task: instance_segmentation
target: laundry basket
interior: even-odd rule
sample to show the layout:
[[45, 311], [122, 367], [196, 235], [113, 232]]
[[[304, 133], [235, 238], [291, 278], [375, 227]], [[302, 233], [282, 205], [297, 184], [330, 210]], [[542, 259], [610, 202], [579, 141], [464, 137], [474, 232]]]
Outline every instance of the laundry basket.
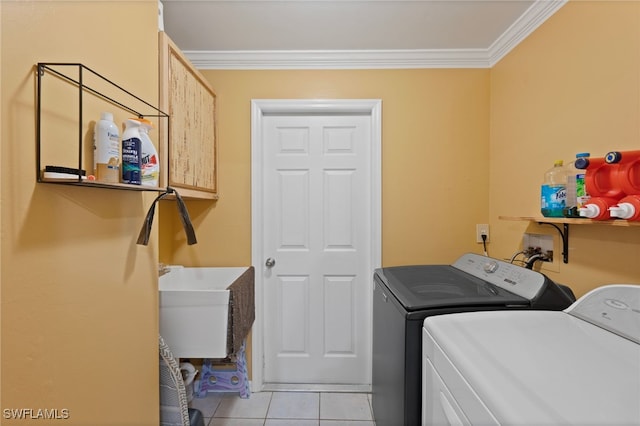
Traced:
[[180, 370], [183, 378], [187, 400], [190, 404], [194, 394], [194, 381], [196, 376], [198, 372], [192, 364], [187, 362], [180, 363]]
[[164, 341], [159, 335], [159, 365], [160, 387], [159, 397], [160, 399], [160, 426], [204, 426], [204, 420], [201, 412], [196, 409], [189, 408], [185, 385], [180, 368], [177, 361]]

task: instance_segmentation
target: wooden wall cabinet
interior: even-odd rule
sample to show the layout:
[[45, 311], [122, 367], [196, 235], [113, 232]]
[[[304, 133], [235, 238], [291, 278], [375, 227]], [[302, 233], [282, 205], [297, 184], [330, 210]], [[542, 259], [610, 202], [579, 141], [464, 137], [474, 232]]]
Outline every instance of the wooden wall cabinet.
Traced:
[[161, 170], [163, 184], [176, 188], [182, 197], [194, 199], [218, 199], [217, 164], [216, 96], [214, 91], [198, 70], [190, 62], [168, 36], [163, 32], [159, 32], [159, 72], [160, 90], [159, 97], [160, 109], [168, 112], [170, 118], [167, 124], [159, 126], [160, 144], [160, 155], [164, 165]]

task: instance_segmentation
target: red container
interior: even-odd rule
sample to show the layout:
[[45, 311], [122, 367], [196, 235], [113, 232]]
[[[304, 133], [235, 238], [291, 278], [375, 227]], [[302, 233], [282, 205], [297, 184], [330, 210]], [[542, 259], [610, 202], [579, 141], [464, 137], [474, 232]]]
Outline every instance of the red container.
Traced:
[[614, 185], [626, 194], [629, 195], [640, 195], [640, 151], [625, 151], [621, 152], [617, 151], [607, 153], [605, 161], [610, 164], [619, 166], [615, 178]]
[[585, 175], [585, 185], [588, 193], [593, 197], [603, 197], [620, 199], [626, 195], [620, 186], [619, 171], [620, 164], [616, 163], [609, 163], [603, 158], [590, 158], [587, 163]]
[[587, 204], [580, 208], [578, 210], [581, 217], [589, 218], [595, 220], [607, 220], [612, 218], [611, 213], [609, 209], [617, 205], [619, 201], [619, 198], [603, 197], [592, 197]]
[[640, 221], [640, 195], [628, 195], [619, 201], [616, 206], [613, 206], [609, 208], [610, 215], [615, 218], [625, 219], [631, 221]]

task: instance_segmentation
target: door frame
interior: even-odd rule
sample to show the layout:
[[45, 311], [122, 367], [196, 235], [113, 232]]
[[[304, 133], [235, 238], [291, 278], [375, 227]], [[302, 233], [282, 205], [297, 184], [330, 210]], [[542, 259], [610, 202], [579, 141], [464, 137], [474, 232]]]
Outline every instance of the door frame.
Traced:
[[[252, 264], [255, 268], [255, 320], [252, 330], [251, 362], [252, 368], [252, 378], [251, 383], [252, 391], [258, 392], [264, 389], [263, 375], [264, 361], [264, 284], [263, 279], [264, 269], [263, 236], [262, 220], [264, 210], [262, 181], [263, 171], [263, 116], [270, 114], [294, 114], [298, 115], [331, 114], [345, 115], [356, 114], [368, 115], [371, 119], [371, 173], [370, 179], [371, 203], [371, 255], [370, 264], [372, 265], [371, 276], [373, 276], [373, 269], [381, 266], [381, 239], [382, 229], [381, 225], [382, 185], [381, 152], [382, 101], [377, 99], [254, 99], [251, 102], [251, 168]], [[368, 316], [372, 319], [372, 301], [369, 305]], [[371, 334], [368, 340], [372, 341]]]

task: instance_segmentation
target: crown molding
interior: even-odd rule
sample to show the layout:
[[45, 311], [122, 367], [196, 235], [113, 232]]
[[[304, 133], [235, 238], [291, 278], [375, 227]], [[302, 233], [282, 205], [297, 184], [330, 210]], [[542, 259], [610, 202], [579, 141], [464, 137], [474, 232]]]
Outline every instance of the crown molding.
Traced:
[[521, 42], [525, 39], [550, 17], [566, 4], [568, 0], [536, 0], [522, 16], [517, 20], [487, 49], [488, 61], [491, 67], [497, 63]]
[[408, 68], [484, 68], [490, 66], [485, 49], [471, 49], [467, 50], [327, 50], [291, 51], [185, 51], [185, 56], [199, 69], [353, 69], [385, 69]]
[[311, 50], [307, 51], [263, 50], [231, 51], [184, 51], [185, 56], [199, 69], [273, 70], [280, 69], [408, 69], [431, 68], [490, 68], [498, 62], [522, 41], [565, 4], [569, 0], [536, 0], [526, 12], [515, 22], [487, 49], [434, 49], [412, 50]]

